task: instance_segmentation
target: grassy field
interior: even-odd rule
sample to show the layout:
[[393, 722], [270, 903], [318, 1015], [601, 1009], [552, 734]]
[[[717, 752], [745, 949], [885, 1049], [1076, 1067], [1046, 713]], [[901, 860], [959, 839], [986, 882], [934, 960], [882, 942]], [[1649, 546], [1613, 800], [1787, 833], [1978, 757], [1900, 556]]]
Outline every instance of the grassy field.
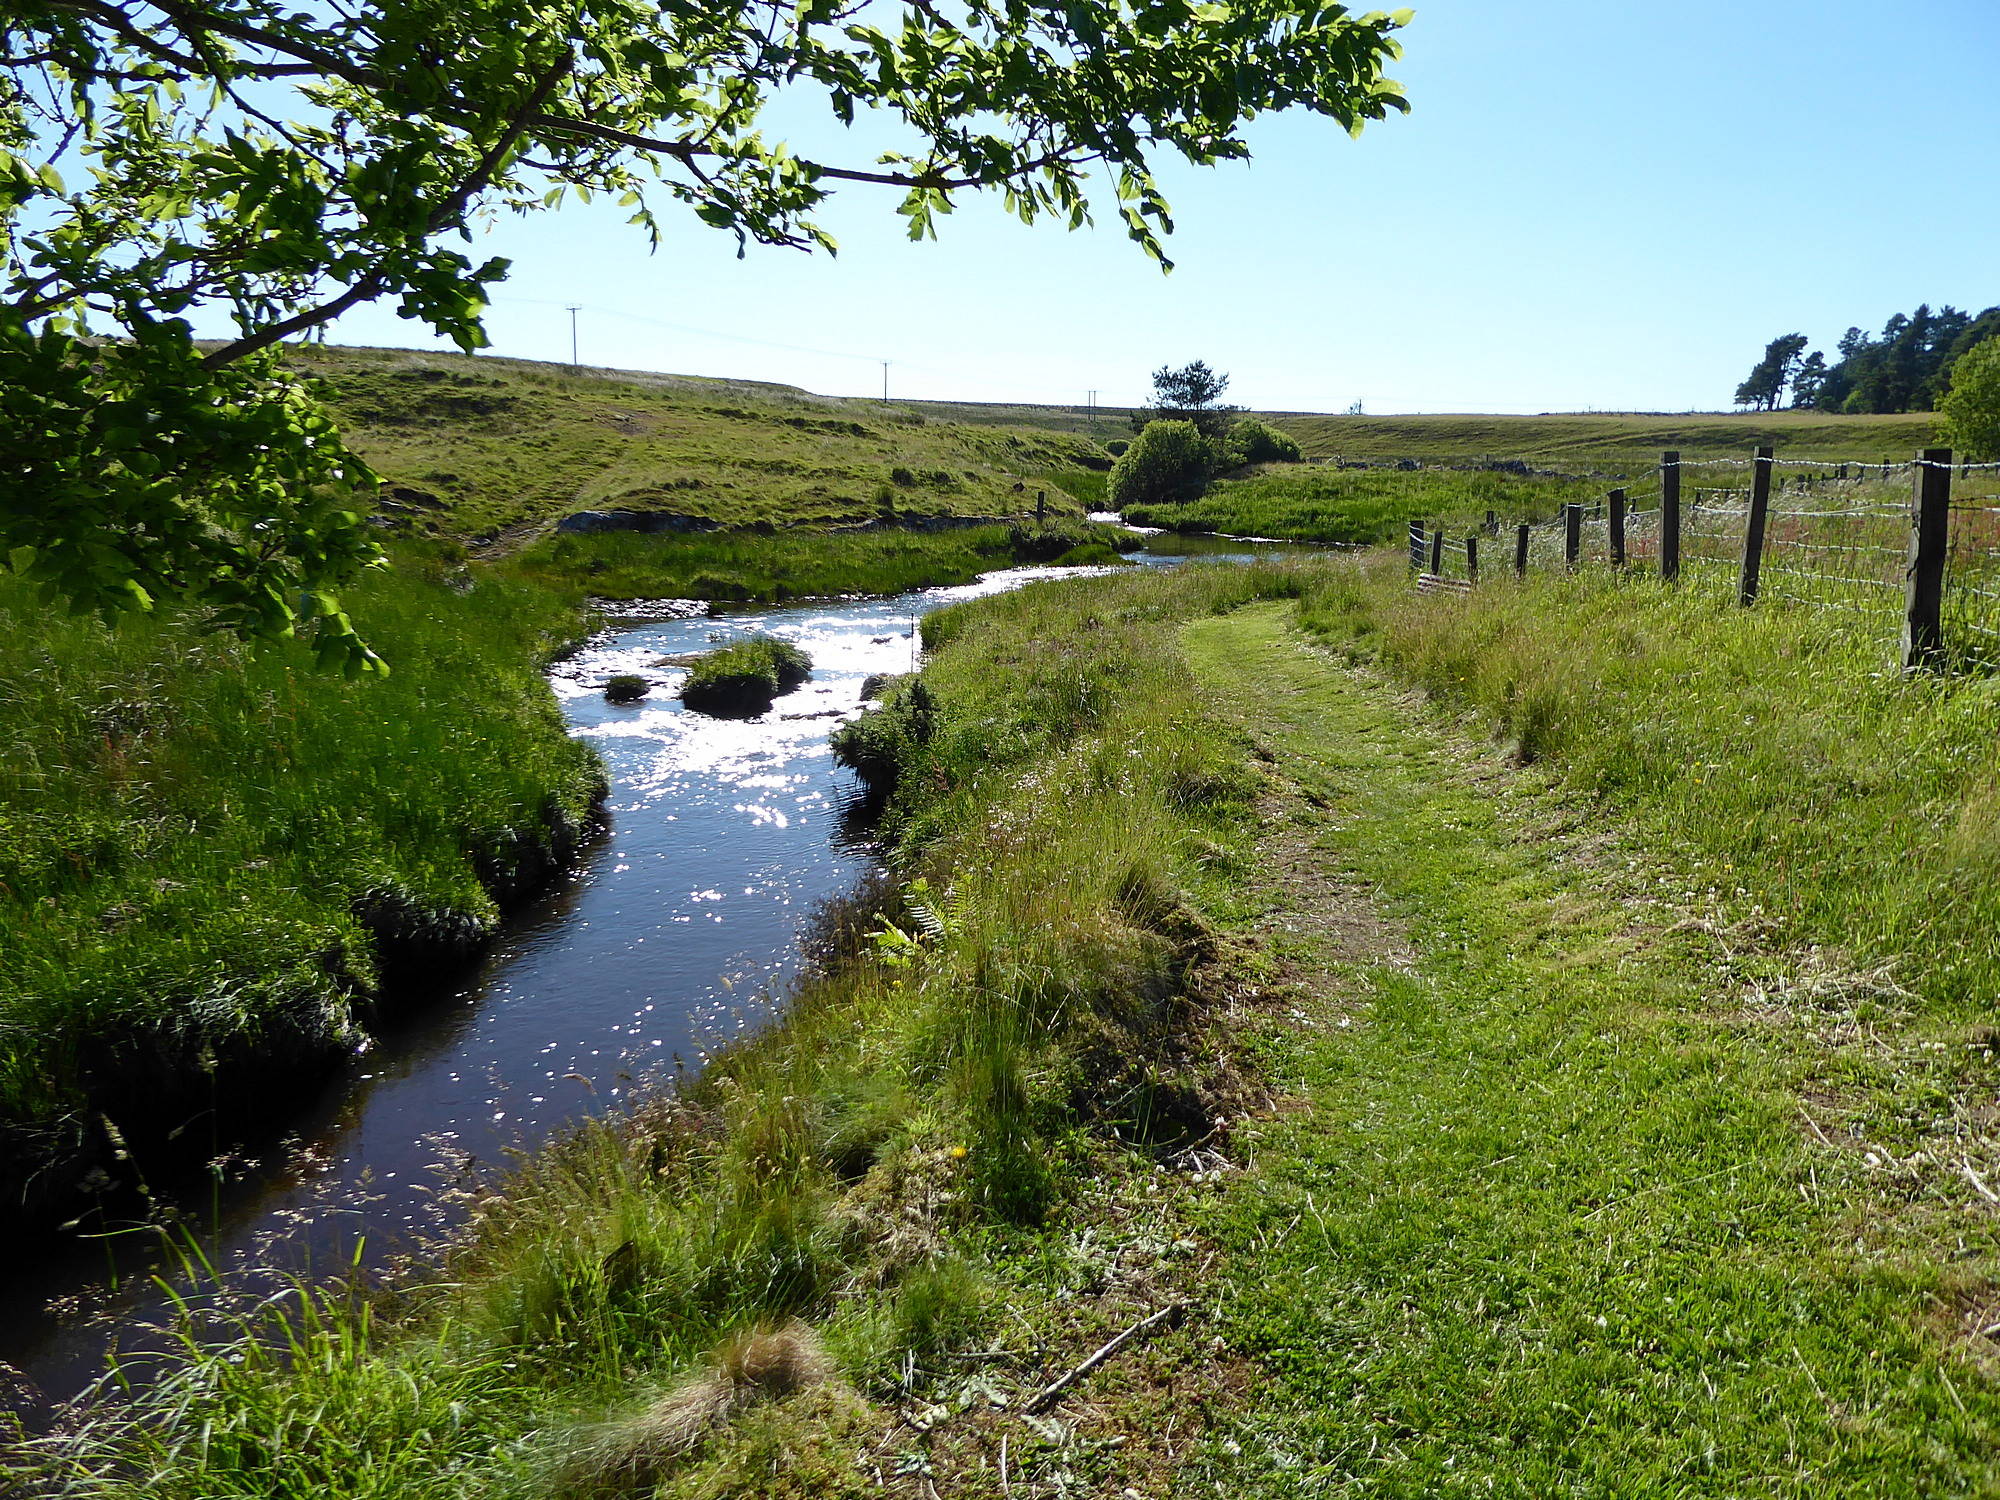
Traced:
[[[575, 375], [559, 364], [409, 351], [306, 347], [291, 352], [293, 365], [328, 382], [331, 408], [350, 444], [385, 477], [381, 514], [412, 532], [480, 542], [536, 535], [565, 514], [583, 510], [661, 511], [729, 526], [849, 523], [875, 519], [888, 507], [904, 518], [947, 515], [1007, 516], [1034, 509], [1034, 474], [1108, 461], [1089, 439], [1046, 428], [937, 420], [903, 406], [816, 396], [784, 386], [592, 369]], [[1053, 488], [1048, 499], [1059, 511], [1075, 509]]]
[[[395, 664], [391, 677], [350, 683], [312, 669], [304, 648], [248, 647], [171, 618], [126, 620], [118, 629], [52, 614], [24, 587], [0, 580], [0, 1041], [0, 1137], [10, 1191], [55, 1159], [86, 1163], [109, 1150], [98, 1115], [125, 1122], [141, 1159], [150, 1157], [155, 1123], [191, 1097], [257, 1095], [256, 1078], [291, 1075], [356, 1044], [368, 1024], [386, 959], [462, 955], [495, 929], [501, 903], [547, 873], [585, 827], [600, 780], [593, 756], [566, 736], [540, 667], [586, 628], [579, 597], [467, 572], [444, 555], [406, 548], [396, 569], [371, 575], [353, 594], [354, 616]], [[38, 1191], [67, 1186], [60, 1171], [39, 1178]]]
[[1261, 466], [1253, 475], [1217, 481], [1198, 499], [1186, 503], [1131, 506], [1123, 514], [1128, 523], [1185, 532], [1216, 532], [1338, 544], [1377, 544], [1401, 540], [1413, 519], [1465, 530], [1482, 521], [1490, 509], [1506, 523], [1540, 520], [1556, 513], [1564, 502], [1597, 498], [1602, 489], [1584, 480], [1518, 477], [1499, 473], [1444, 471], [1347, 470], [1313, 465], [1276, 464]]
[[[685, 1096], [587, 1130], [485, 1202], [467, 1239], [389, 1296], [309, 1296], [288, 1357], [198, 1344], [181, 1374], [134, 1406], [16, 1456], [59, 1494], [160, 1497], [659, 1494], [664, 1496], [1423, 1495], [1452, 1491], [1593, 1496], [1987, 1494], [2000, 1422], [1991, 1114], [2000, 1068], [1980, 1019], [1994, 979], [1988, 825], [1999, 777], [1992, 696], [1980, 685], [1895, 678], [1817, 613], [1732, 610], [1634, 578], [1531, 579], [1458, 599], [1417, 598], [1394, 557], [1052, 583], [931, 616], [926, 671], [869, 720], [869, 749], [895, 767], [893, 880], [829, 924], [820, 966], [778, 1029], [722, 1057]], [[1149, 1333], [1051, 1399], [1035, 1394], [1156, 1313]]]
[[1907, 460], [1916, 449], [1932, 444], [1935, 418], [1929, 413], [1881, 416], [1836, 416], [1815, 411], [1747, 414], [1639, 414], [1447, 415], [1364, 417], [1274, 413], [1267, 418], [1296, 438], [1309, 458], [1416, 459], [1447, 464], [1494, 459], [1527, 459], [1540, 466], [1608, 476], [1633, 475], [1653, 468], [1663, 449], [1679, 449], [1685, 457], [1747, 457], [1759, 443], [1774, 443], [1780, 456], [1871, 462]]

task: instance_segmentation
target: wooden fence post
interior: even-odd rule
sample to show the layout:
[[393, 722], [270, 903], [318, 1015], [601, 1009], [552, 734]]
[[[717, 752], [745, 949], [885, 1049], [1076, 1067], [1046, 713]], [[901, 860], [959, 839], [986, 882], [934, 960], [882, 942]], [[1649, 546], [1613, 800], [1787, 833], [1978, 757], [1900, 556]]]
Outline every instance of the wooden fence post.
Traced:
[[1623, 567], [1626, 563], [1626, 519], [1627, 493], [1623, 488], [1611, 490], [1609, 497], [1608, 549], [1610, 564], [1615, 567]]
[[1773, 447], [1760, 445], [1755, 451], [1751, 502], [1746, 526], [1739, 584], [1739, 603], [1746, 607], [1753, 605], [1758, 597], [1763, 549], [1771, 487]]
[[1681, 480], [1680, 455], [1676, 449], [1662, 452], [1661, 471], [1661, 515], [1660, 568], [1662, 580], [1670, 582], [1678, 579], [1680, 568], [1681, 518]]
[[1499, 533], [1499, 524], [1496, 512], [1490, 509], [1486, 513], [1484, 531], [1487, 536], [1497, 537]]
[[1571, 502], [1564, 505], [1564, 542], [1565, 564], [1568, 569], [1574, 570], [1579, 559], [1581, 544], [1581, 528], [1584, 506], [1577, 502]]
[[1442, 576], [1442, 561], [1444, 541], [1444, 533], [1440, 527], [1431, 532], [1429, 559], [1429, 572], [1435, 576]]
[[1469, 535], [1466, 540], [1467, 576], [1468, 583], [1476, 583], [1478, 571], [1478, 535]]
[[1907, 669], [1935, 666], [1943, 657], [1941, 614], [1942, 593], [1949, 543], [1952, 449], [1926, 449], [1918, 452], [1914, 475], [1907, 570], [1906, 615], [1903, 637], [1903, 663]]
[[1515, 571], [1518, 576], [1525, 576], [1528, 564], [1532, 527], [1524, 523], [1516, 526]]

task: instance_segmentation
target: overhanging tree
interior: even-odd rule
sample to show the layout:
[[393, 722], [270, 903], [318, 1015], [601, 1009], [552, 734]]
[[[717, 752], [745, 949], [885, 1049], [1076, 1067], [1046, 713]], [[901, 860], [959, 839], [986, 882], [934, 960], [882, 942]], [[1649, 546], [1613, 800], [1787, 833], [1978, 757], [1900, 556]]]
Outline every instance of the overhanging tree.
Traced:
[[[484, 345], [480, 312], [505, 263], [473, 260], [462, 247], [481, 215], [553, 207], [567, 195], [614, 194], [656, 240], [669, 202], [745, 243], [832, 250], [811, 214], [841, 184], [889, 188], [913, 238], [930, 237], [962, 193], [994, 189], [1018, 218], [1090, 223], [1092, 192], [1108, 192], [1126, 232], [1157, 259], [1172, 222], [1151, 170], [1162, 152], [1202, 166], [1248, 155], [1241, 129], [1261, 112], [1298, 105], [1355, 131], [1405, 104], [1383, 73], [1406, 15], [1360, 14], [1317, 1], [913, 0], [899, 12], [830, 0], [313, 0], [10, 0], [0, 15], [0, 425], [10, 492], [0, 514], [0, 555], [76, 606], [110, 612], [178, 597], [245, 635], [287, 635], [306, 623], [326, 659], [372, 666], [334, 590], [377, 553], [353, 497], [372, 480], [274, 351], [375, 299], [469, 351]], [[761, 132], [770, 105], [805, 97], [843, 126], [870, 110], [899, 125], [906, 148], [854, 163], [799, 152]], [[197, 347], [185, 315], [214, 305], [229, 309], [238, 334], [218, 348]]]

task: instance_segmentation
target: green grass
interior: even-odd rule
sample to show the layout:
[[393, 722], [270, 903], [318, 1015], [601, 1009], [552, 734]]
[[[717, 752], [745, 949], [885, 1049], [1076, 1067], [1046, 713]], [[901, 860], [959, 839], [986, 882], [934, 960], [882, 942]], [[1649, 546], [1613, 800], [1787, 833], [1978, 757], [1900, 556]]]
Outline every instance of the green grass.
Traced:
[[[381, 514], [410, 532], [513, 546], [575, 510], [666, 511], [728, 526], [822, 524], [873, 520], [887, 500], [898, 516], [968, 515], [1009, 516], [1033, 509], [1031, 474], [1108, 462], [1090, 439], [1034, 426], [967, 424], [869, 401], [819, 397], [786, 386], [595, 370], [572, 375], [565, 366], [491, 357], [309, 346], [291, 351], [293, 365], [330, 383], [332, 411], [349, 443], [385, 478]], [[1057, 512], [1075, 510], [1057, 489], [1049, 497]]]
[[1361, 417], [1271, 413], [1267, 419], [1296, 438], [1309, 458], [1410, 458], [1447, 464], [1495, 459], [1528, 459], [1545, 467], [1635, 476], [1656, 466], [1661, 450], [1679, 449], [1685, 457], [1747, 458], [1758, 444], [1773, 443], [1781, 456], [1872, 462], [1907, 460], [1917, 448], [1933, 444], [1935, 419], [1930, 413], [1854, 416], [1785, 411], [1774, 413], [1455, 415]]
[[586, 627], [576, 599], [465, 571], [442, 557], [405, 553], [397, 570], [373, 574], [353, 592], [354, 616], [395, 664], [390, 678], [350, 682], [312, 670], [304, 648], [248, 647], [171, 618], [129, 618], [117, 629], [49, 614], [21, 584], [0, 580], [0, 1029], [0, 1113], [18, 1172], [33, 1170], [38, 1154], [99, 1136], [87, 1111], [153, 1117], [195, 1088], [206, 1099], [214, 1066], [244, 1088], [249, 1070], [308, 1065], [358, 1041], [378, 991], [380, 945], [460, 953], [496, 928], [500, 899], [537, 878], [555, 848], [575, 839], [600, 782], [593, 755], [567, 739], [540, 666]]
[[[898, 890], [850, 915], [837, 951], [773, 1030], [720, 1056], [681, 1102], [656, 1101], [528, 1162], [503, 1195], [486, 1199], [465, 1242], [387, 1300], [315, 1296], [272, 1354], [196, 1341], [184, 1368], [131, 1407], [14, 1458], [76, 1495], [327, 1497], [561, 1493], [568, 1454], [699, 1367], [709, 1349], [757, 1320], [808, 1317], [862, 1395], [889, 1396], [914, 1377], [907, 1361], [987, 1333], [998, 1314], [987, 1294], [1009, 1245], [1033, 1241], [1036, 1224], [1086, 1189], [1091, 1161], [1120, 1135], [1156, 1130], [1151, 1103], [1174, 1070], [1180, 990], [1203, 929], [1177, 892], [1219, 835], [1242, 822], [1245, 781], [1228, 745], [1207, 733], [1179, 658], [1158, 648], [1163, 623], [1193, 600], [1208, 608], [1250, 597], [1270, 575], [1219, 567], [1145, 585], [1108, 608], [1093, 587], [1037, 586], [986, 609], [932, 616], [930, 639], [955, 643], [928, 675], [946, 709], [910, 739], [913, 773], [899, 821]], [[750, 1494], [825, 1495], [828, 1482], [765, 1471]]]
[[1664, 588], [1649, 574], [1620, 578], [1601, 568], [1483, 588], [1453, 608], [1411, 594], [1398, 562], [1344, 575], [1306, 607], [1307, 624], [1377, 654], [1387, 669], [1441, 699], [1476, 711], [1524, 757], [1555, 762], [1572, 783], [1643, 827], [1704, 887], [1747, 890], [1791, 942], [1836, 945], [1864, 960], [1895, 959], [1902, 982], [1942, 1008], [1980, 1010], [2000, 986], [2000, 701], [1990, 677], [1903, 676], [1876, 631], [1855, 629], [1844, 612], [1789, 608], [1772, 599], [1749, 612], [1734, 605], [1728, 587]]
[[[1587, 866], [1557, 829], [1600, 802], [1581, 758], [1559, 782], [1508, 771], [1489, 747], [1452, 744], [1446, 725], [1303, 647], [1284, 608], [1259, 607], [1185, 632], [1203, 684], [1301, 789], [1290, 816], [1327, 866], [1401, 930], [1401, 942], [1355, 944], [1336, 926], [1315, 957], [1340, 980], [1334, 995], [1268, 1040], [1272, 1083], [1295, 1102], [1256, 1132], [1256, 1167], [1202, 1217], [1222, 1244], [1222, 1332], [1261, 1363], [1266, 1379], [1181, 1484], [1226, 1495], [1991, 1495], [2000, 1387], [1946, 1343], [1955, 1300], [1995, 1265], [1991, 1213], [1955, 1170], [1962, 1141], [1928, 1162], [1908, 1122], [1954, 1123], [1941, 1084], [1990, 1093], [1995, 1068], [1908, 1051], [1901, 1077], [1884, 1055], [1883, 989], [1856, 972], [1809, 993], [1747, 926], [1717, 941], [1674, 920], [1715, 911], [1672, 860], [1652, 862], [1644, 840], [1596, 837]], [[1735, 635], [1701, 613], [1675, 619], [1682, 633], [1780, 664], [1802, 621]], [[1474, 610], [1429, 601], [1443, 633], [1482, 641], [1493, 663], [1521, 653]], [[1746, 793], [1719, 796], [1684, 764], [1671, 795], [1777, 828]], [[1519, 666], [1524, 691], [1579, 618], [1538, 597], [1548, 645]], [[1937, 703], [1921, 690], [1898, 705], [1906, 746], [1938, 727]], [[1739, 762], [1745, 743], [1785, 732], [1765, 717], [1707, 753]], [[1764, 848], [1736, 878], [1746, 887], [1770, 884], [1779, 850]], [[1690, 685], [1718, 716], [1743, 704], [1707, 676]], [[1632, 699], [1613, 694], [1587, 722], [1632, 721]], [[1614, 675], [1631, 671], [1631, 641], [1612, 632]], [[1824, 1146], [1800, 1118], [1807, 1104], [1829, 1134]], [[1333, 587], [1343, 623], [1353, 597], [1345, 577]], [[1853, 793], [1814, 821], [1823, 834]], [[1838, 1039], [1857, 1019], [1874, 1037]]]
[[586, 588], [594, 595], [613, 599], [687, 597], [731, 602], [784, 600], [852, 593], [894, 594], [914, 588], [965, 583], [996, 568], [1053, 561], [1076, 546], [1125, 538], [1123, 533], [1082, 522], [1073, 516], [1049, 520], [923, 532], [896, 528], [827, 532], [803, 527], [771, 531], [751, 530], [678, 535], [619, 532], [560, 536], [542, 540], [496, 565], [501, 572], [553, 589]]
[[1215, 482], [1201, 498], [1186, 503], [1132, 506], [1123, 513], [1128, 523], [1186, 532], [1217, 532], [1337, 544], [1371, 544], [1402, 540], [1412, 519], [1469, 530], [1491, 509], [1506, 523], [1545, 519], [1567, 501], [1597, 498], [1602, 488], [1583, 480], [1519, 477], [1493, 473], [1445, 471], [1346, 470], [1317, 466], [1281, 464], [1262, 466], [1251, 476]]
[[[1131, 1318], [1169, 1294], [1194, 1304], [1158, 1359], [1216, 1398], [1153, 1471], [1128, 1462], [1180, 1414], [1133, 1387], [1122, 1355], [1053, 1430], [1016, 1424], [1012, 1490], [1205, 1495], [1989, 1494], [2000, 1394], [1981, 1366], [1997, 1268], [1990, 1207], [1961, 1168], [1996, 1169], [1981, 1105], [2000, 1085], [1993, 1053], [1967, 1036], [1991, 988], [1996, 699], [1981, 682], [1904, 680], [1816, 613], [1741, 610], [1597, 572], [1419, 599], [1393, 557], [1046, 583], [929, 616], [926, 672], [862, 722], [893, 775], [891, 887], [831, 924], [832, 947], [777, 1027], [721, 1056], [687, 1094], [584, 1129], [485, 1200], [465, 1240], [385, 1297], [317, 1296], [288, 1357], [201, 1341], [167, 1385], [15, 1459], [78, 1495], [396, 1497], [571, 1493], [574, 1455], [637, 1417], [744, 1327], [800, 1316], [816, 1326], [851, 1391], [772, 1403], [668, 1470], [662, 1494], [795, 1497], [870, 1493], [871, 1467], [970, 1496], [1010, 1493], [976, 1434], [1088, 1349], [956, 1364], [944, 1353]], [[1235, 1171], [1162, 1194], [1164, 1162], [1220, 1124]], [[1255, 1075], [1205, 1103], [1212, 1073]]]

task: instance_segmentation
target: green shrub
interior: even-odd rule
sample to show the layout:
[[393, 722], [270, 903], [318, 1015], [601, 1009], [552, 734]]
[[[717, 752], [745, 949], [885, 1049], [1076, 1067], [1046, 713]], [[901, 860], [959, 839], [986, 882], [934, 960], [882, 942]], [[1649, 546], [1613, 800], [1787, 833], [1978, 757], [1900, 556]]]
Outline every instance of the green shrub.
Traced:
[[1952, 370], [1950, 390], [1939, 407], [1943, 419], [1940, 431], [1941, 441], [1959, 450], [1962, 459], [1985, 460], [2000, 457], [2000, 335], [1980, 343], [1958, 360]]
[[1229, 460], [1237, 465], [1271, 462], [1301, 462], [1302, 451], [1294, 439], [1253, 417], [1245, 417], [1238, 420], [1231, 428], [1226, 441]]
[[649, 690], [649, 685], [644, 677], [634, 674], [617, 674], [608, 679], [604, 688], [604, 697], [612, 703], [632, 703], [644, 698]]
[[1120, 509], [1132, 504], [1178, 502], [1195, 498], [1205, 485], [1212, 465], [1212, 449], [1192, 422], [1165, 420], [1150, 422], [1112, 468], [1107, 493], [1111, 505]]
[[1120, 438], [1106, 441], [1103, 445], [1105, 449], [1114, 459], [1126, 453], [1130, 446], [1130, 441]]
[[766, 712], [779, 694], [799, 685], [811, 677], [811, 659], [800, 647], [767, 635], [756, 635], [709, 653], [696, 662], [681, 692], [682, 701], [690, 708], [720, 716], [746, 716]]

